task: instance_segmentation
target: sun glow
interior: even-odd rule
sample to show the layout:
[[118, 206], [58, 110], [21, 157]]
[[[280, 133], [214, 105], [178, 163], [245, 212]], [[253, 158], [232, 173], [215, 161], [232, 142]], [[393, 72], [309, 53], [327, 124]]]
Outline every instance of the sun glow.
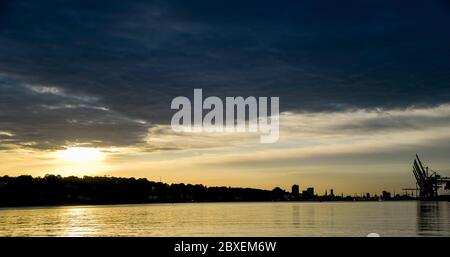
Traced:
[[100, 161], [104, 159], [104, 155], [100, 150], [95, 148], [79, 147], [71, 147], [64, 150], [58, 151], [57, 155], [59, 159], [69, 162], [79, 163], [92, 162]]

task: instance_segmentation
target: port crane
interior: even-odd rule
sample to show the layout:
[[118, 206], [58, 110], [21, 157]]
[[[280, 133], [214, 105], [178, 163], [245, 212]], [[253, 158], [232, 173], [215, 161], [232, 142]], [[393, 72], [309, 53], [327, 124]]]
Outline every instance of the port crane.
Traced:
[[[450, 177], [442, 177], [434, 171], [428, 167], [424, 167], [418, 155], [416, 153], [416, 158], [414, 159], [413, 166], [413, 173], [416, 179], [416, 189], [419, 193], [420, 199], [426, 199], [430, 200], [438, 198], [438, 189], [445, 185], [445, 190], [450, 190]], [[410, 188], [406, 190], [411, 190]]]

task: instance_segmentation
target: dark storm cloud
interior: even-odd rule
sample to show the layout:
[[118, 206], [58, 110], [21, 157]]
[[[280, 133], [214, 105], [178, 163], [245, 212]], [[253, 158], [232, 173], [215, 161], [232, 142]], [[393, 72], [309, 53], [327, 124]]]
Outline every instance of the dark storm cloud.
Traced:
[[170, 121], [170, 100], [177, 95], [192, 95], [192, 87], [203, 87], [206, 94], [223, 96], [230, 95], [281, 96], [281, 110], [300, 111], [332, 111], [359, 108], [387, 108], [415, 106], [429, 106], [450, 102], [450, 33], [450, 5], [445, 1], [413, 1], [393, 3], [388, 1], [245, 1], [80, 1], [3, 1], [0, 5], [0, 55], [1, 91], [0, 130], [11, 131], [20, 142], [32, 142], [43, 147], [58, 147], [66, 141], [101, 142], [112, 145], [132, 144], [142, 138], [148, 126], [159, 123], [166, 124]]
[[125, 146], [138, 143], [145, 134], [146, 130], [142, 121], [131, 119], [111, 110], [100, 102], [98, 98], [77, 94], [69, 94], [60, 88], [37, 85], [24, 84], [16, 80], [6, 78], [0, 75], [0, 122], [1, 126], [0, 133], [0, 144], [5, 147], [9, 145], [27, 147], [39, 149], [57, 149], [66, 144], [77, 144], [101, 146]]

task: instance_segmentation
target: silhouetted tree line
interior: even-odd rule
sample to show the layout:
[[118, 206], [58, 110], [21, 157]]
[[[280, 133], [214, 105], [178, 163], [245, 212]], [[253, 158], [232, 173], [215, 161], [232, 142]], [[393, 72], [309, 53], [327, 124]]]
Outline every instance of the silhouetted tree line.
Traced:
[[181, 184], [170, 184], [150, 181], [144, 178], [97, 177], [85, 176], [81, 178], [73, 176], [67, 177], [62, 177], [58, 175], [47, 175], [44, 177], [35, 177], [24, 175], [23, 176], [13, 177], [6, 176], [0, 177], [0, 206], [54, 205], [69, 204], [108, 204], [131, 203], [174, 202], [186, 202], [195, 201], [199, 202], [218, 201], [266, 201], [283, 200], [284, 196], [280, 190], [266, 190], [247, 188], [215, 187], [207, 187], [203, 185]]

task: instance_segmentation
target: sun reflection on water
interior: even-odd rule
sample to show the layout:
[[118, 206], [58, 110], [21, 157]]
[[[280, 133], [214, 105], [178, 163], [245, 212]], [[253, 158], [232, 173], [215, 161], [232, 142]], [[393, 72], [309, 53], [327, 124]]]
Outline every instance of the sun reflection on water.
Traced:
[[64, 220], [67, 220], [67, 224], [64, 236], [74, 237], [87, 236], [94, 236], [97, 234], [97, 230], [95, 227], [96, 222], [95, 217], [92, 212], [92, 209], [88, 207], [71, 207], [66, 209], [66, 211], [64, 214]]

